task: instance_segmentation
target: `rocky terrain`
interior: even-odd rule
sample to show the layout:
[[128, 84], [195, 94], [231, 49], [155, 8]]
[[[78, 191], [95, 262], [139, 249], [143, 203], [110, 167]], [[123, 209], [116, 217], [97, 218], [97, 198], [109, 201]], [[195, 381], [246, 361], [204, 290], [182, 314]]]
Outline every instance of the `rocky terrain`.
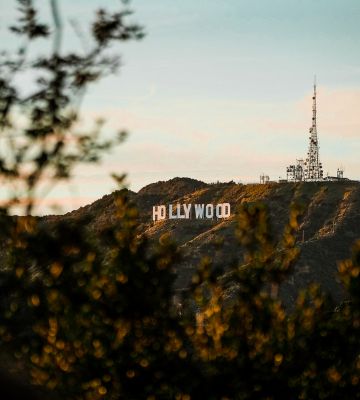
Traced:
[[[139, 234], [146, 235], [152, 242], [156, 242], [165, 234], [169, 234], [178, 244], [183, 254], [183, 260], [177, 267], [176, 291], [184, 290], [188, 287], [195, 269], [202, 257], [210, 256], [215, 266], [222, 268], [226, 273], [226, 267], [241, 260], [242, 251], [236, 238], [235, 232], [237, 217], [237, 207], [244, 202], [263, 202], [268, 208], [273, 233], [275, 237], [280, 237], [288, 220], [290, 205], [294, 202], [302, 205], [304, 210], [298, 235], [298, 244], [301, 248], [301, 254], [291, 276], [281, 288], [282, 297], [287, 304], [291, 305], [299, 289], [316, 281], [338, 302], [346, 297], [337, 279], [337, 261], [349, 258], [354, 241], [360, 237], [360, 183], [351, 181], [312, 183], [287, 183], [253, 184], [245, 185], [232, 182], [226, 183], [209, 184], [188, 178], [176, 178], [169, 181], [150, 184], [136, 193], [129, 191], [128, 196], [139, 208]], [[163, 204], [177, 204], [230, 203], [232, 208], [232, 216], [226, 220], [219, 219], [175, 219], [152, 222], [152, 206]], [[84, 216], [89, 218], [89, 230], [98, 232], [114, 220], [115, 210], [115, 192], [91, 204], [63, 216], [54, 216], [44, 217], [44, 222], [55, 222], [60, 219], [78, 219]]]

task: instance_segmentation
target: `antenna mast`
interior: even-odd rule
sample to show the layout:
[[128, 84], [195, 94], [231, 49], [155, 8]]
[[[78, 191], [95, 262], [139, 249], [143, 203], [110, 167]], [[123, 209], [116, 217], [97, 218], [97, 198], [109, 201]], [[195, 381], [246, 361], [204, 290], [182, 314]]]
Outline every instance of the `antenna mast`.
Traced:
[[304, 176], [304, 180], [309, 181], [318, 181], [323, 180], [323, 172], [322, 165], [319, 159], [319, 146], [317, 130], [317, 90], [316, 75], [314, 78], [314, 92], [313, 97], [312, 120], [312, 125], [310, 129], [309, 144], [308, 153], [307, 158], [305, 164]]

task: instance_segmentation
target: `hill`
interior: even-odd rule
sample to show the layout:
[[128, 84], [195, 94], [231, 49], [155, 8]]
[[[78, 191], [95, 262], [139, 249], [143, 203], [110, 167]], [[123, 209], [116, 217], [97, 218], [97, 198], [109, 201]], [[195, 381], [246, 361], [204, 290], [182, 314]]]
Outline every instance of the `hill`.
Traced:
[[[268, 207], [273, 235], [279, 239], [288, 220], [290, 204], [294, 202], [302, 205], [304, 210], [298, 235], [298, 244], [301, 248], [301, 254], [290, 277], [280, 289], [284, 300], [290, 307], [299, 289], [311, 283], [317, 282], [339, 303], [345, 296], [337, 279], [337, 261], [349, 258], [354, 241], [360, 237], [360, 183], [352, 181], [311, 183], [271, 183], [266, 185], [225, 183], [209, 184], [189, 178], [176, 178], [168, 181], [150, 184], [136, 193], [128, 191], [128, 196], [139, 208], [139, 235], [146, 235], [153, 244], [160, 239], [163, 234], [169, 234], [179, 246], [183, 255], [183, 261], [176, 267], [177, 275], [175, 286], [176, 291], [186, 290], [197, 265], [204, 256], [210, 256], [215, 267], [221, 267], [226, 274], [226, 266], [241, 260], [242, 252], [235, 235], [237, 206], [245, 202], [262, 202]], [[159, 204], [180, 203], [222, 203], [227, 201], [232, 207], [232, 216], [225, 220], [178, 220], [174, 219], [152, 222], [152, 207]], [[114, 200], [116, 196], [116, 191], [91, 204], [63, 216], [52, 216], [42, 218], [43, 223], [55, 222], [61, 220], [79, 220], [83, 217], [87, 218], [89, 231], [96, 233], [115, 221], [115, 207]]]

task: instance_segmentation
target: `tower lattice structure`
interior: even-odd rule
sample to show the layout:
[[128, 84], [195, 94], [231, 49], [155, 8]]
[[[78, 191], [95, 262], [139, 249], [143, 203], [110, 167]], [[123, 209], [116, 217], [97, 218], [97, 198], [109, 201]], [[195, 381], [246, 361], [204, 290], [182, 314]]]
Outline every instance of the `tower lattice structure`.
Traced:
[[312, 115], [312, 125], [310, 129], [309, 144], [307, 158], [304, 164], [304, 170], [303, 179], [306, 181], [318, 181], [323, 180], [323, 170], [322, 165], [319, 158], [319, 145], [317, 129], [317, 93], [316, 80], [314, 83], [314, 87]]

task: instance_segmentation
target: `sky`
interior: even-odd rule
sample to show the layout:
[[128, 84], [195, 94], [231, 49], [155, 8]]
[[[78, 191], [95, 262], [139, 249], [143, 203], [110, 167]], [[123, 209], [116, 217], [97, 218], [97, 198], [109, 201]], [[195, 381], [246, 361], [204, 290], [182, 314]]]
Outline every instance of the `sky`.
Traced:
[[[88, 122], [102, 116], [107, 121], [104, 129], [107, 136], [124, 128], [130, 132], [128, 140], [105, 158], [100, 166], [78, 168], [72, 183], [56, 187], [44, 201], [40, 213], [56, 202], [66, 211], [85, 205], [114, 190], [116, 185], [108, 175], [112, 172], [128, 174], [127, 181], [131, 189], [136, 191], [150, 183], [179, 176], [185, 176], [209, 182], [219, 181], [258, 182], [260, 174], [265, 173], [275, 180], [286, 176], [286, 166], [297, 159], [306, 157], [309, 128], [311, 124], [312, 88], [315, 73], [318, 81], [318, 128], [321, 160], [326, 174], [334, 175], [339, 166], [345, 168], [345, 176], [360, 180], [360, 111], [360, 0], [132, 0], [131, 7], [135, 12], [132, 19], [144, 26], [147, 34], [144, 40], [119, 46], [123, 64], [119, 74], [105, 79], [90, 89], [82, 106], [82, 120]], [[60, 10], [65, 24], [64, 51], [79, 41], [68, 22], [73, 18], [86, 31], [92, 12], [100, 6], [111, 10], [118, 6], [119, 0], [60, 0]], [[0, 0], [0, 48], [16, 48], [16, 38], [9, 36], [7, 29], [15, 14], [15, 1]], [[48, 0], [37, 0], [45, 19], [48, 14]], [[32, 84], [25, 76], [23, 86]]]

